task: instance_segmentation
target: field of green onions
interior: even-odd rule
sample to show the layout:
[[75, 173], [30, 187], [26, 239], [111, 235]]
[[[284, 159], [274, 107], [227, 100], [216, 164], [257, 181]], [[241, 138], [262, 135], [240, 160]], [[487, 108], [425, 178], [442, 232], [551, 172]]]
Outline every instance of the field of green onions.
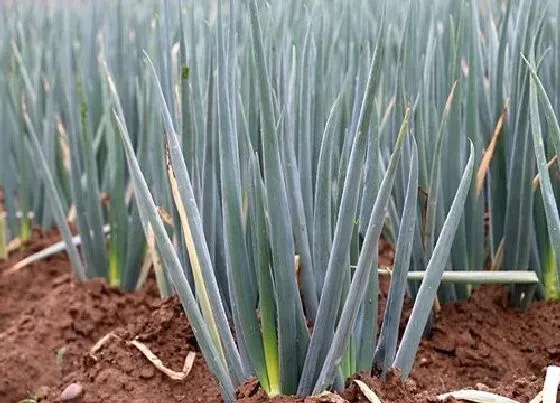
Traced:
[[[69, 259], [75, 284], [102, 277], [110, 287], [134, 295], [154, 281], [160, 298], [178, 296], [201, 354], [225, 402], [236, 402], [238, 388], [255, 376], [265, 397], [321, 395], [331, 400], [356, 372], [371, 372], [383, 382], [395, 372], [404, 383], [415, 367], [421, 339], [431, 337], [446, 305], [466, 303], [479, 285], [507, 288], [507, 308], [519, 315], [530, 314], [533, 304], [560, 300], [560, 171], [557, 158], [560, 154], [560, 2], [539, 0], [397, 1], [290, 0], [142, 1], [27, 1], [0, 3], [0, 250], [0, 276], [11, 279], [62, 253]], [[541, 402], [556, 402], [559, 357], [550, 359]], [[47, 233], [55, 227], [60, 235], [44, 248], [32, 248], [35, 233]], [[394, 258], [387, 267], [379, 262], [379, 240], [389, 244]], [[490, 392], [462, 390], [464, 400], [498, 398]], [[364, 397], [376, 403], [375, 390], [359, 384]], [[545, 335], [560, 340], [560, 321], [554, 317], [556, 333]], [[403, 301], [411, 302], [402, 326]]]

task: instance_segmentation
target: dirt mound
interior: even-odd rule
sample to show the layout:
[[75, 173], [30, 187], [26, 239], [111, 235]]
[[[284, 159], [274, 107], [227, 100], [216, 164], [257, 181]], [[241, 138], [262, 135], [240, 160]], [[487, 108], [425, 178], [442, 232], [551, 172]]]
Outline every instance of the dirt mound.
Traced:
[[[469, 388], [488, 391], [523, 402], [529, 402], [542, 389], [546, 366], [551, 365], [560, 365], [560, 302], [535, 302], [527, 313], [507, 306], [508, 292], [504, 287], [485, 286], [476, 289], [468, 301], [443, 306], [436, 318], [431, 340], [422, 340], [414, 368], [407, 382], [400, 382], [398, 374], [390, 373], [385, 381], [369, 374], [359, 374], [354, 378], [364, 381], [384, 403], [436, 402], [439, 394], [464, 388]], [[270, 401], [250, 383], [243, 387], [240, 401], [246, 403], [258, 403]], [[342, 397], [351, 403], [368, 402], [355, 382], [349, 381]], [[402, 332], [411, 309], [411, 301], [406, 301], [401, 328]], [[278, 403], [289, 402], [303, 402], [303, 399], [281, 397], [271, 400]], [[382, 289], [388, 288], [386, 283]], [[382, 303], [386, 296], [382, 295]]]
[[[147, 345], [170, 368], [181, 370], [186, 353], [196, 349], [196, 343], [180, 304], [176, 299], [160, 300], [154, 283], [151, 279], [141, 292], [126, 294], [105, 284], [104, 280], [96, 279], [80, 285], [72, 280], [69, 262], [63, 254], [34, 264], [10, 275], [2, 275], [4, 271], [25, 255], [51, 244], [60, 238], [55, 232], [42, 236], [38, 231], [24, 251], [15, 253], [8, 261], [0, 262], [0, 366], [0, 402], [16, 402], [25, 398], [42, 398], [42, 402], [58, 401], [59, 394], [68, 383], [78, 381], [85, 387], [85, 402], [165, 402], [169, 401], [192, 402], [220, 402], [217, 386], [201, 357], [198, 353], [189, 378], [182, 382], [172, 382], [153, 367], [137, 349], [127, 343], [136, 338]], [[89, 354], [90, 348], [111, 331], [116, 337], [110, 337], [98, 352], [96, 362]]]
[[[24, 251], [15, 253], [7, 262], [0, 262], [0, 396], [0, 402], [17, 402], [23, 398], [42, 397], [42, 402], [57, 402], [62, 391], [72, 382], [79, 382], [85, 390], [83, 402], [221, 402], [219, 390], [198, 350], [190, 327], [177, 298], [161, 300], [151, 279], [141, 292], [126, 294], [107, 286], [103, 280], [94, 280], [78, 285], [72, 278], [68, 259], [62, 254], [32, 265], [8, 276], [1, 273], [24, 256], [59, 239], [55, 231], [44, 235], [36, 232]], [[542, 387], [545, 367], [550, 364], [560, 364], [560, 303], [537, 302], [525, 313], [507, 307], [507, 291], [500, 287], [483, 287], [476, 290], [469, 301], [444, 306], [436, 318], [432, 338], [422, 342], [410, 380], [402, 384], [396, 374], [390, 374], [385, 383], [368, 373], [355, 376], [370, 386], [384, 403], [434, 402], [437, 394], [466, 387], [490, 390], [522, 402], [529, 402]], [[173, 381], [156, 369], [130, 342], [135, 339], [145, 344], [170, 368], [179, 372], [188, 353], [196, 352], [194, 365], [188, 377], [182, 381]], [[270, 401], [253, 380], [244, 385], [239, 392], [240, 402], [265, 402]], [[367, 402], [356, 382], [349, 381], [342, 397], [350, 402]], [[312, 402], [308, 398], [278, 397], [273, 402]], [[92, 358], [91, 348], [107, 334], [111, 334]], [[404, 317], [409, 313], [411, 304], [407, 301]], [[384, 291], [379, 306], [384, 306]]]

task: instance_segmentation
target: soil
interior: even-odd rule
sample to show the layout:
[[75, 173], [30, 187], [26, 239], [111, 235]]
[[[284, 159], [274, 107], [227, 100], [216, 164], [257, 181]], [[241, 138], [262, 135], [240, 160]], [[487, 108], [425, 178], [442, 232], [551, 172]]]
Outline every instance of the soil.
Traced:
[[[177, 298], [159, 299], [154, 281], [150, 279], [140, 292], [125, 294], [97, 279], [79, 285], [73, 278], [68, 260], [64, 254], [57, 255], [8, 275], [2, 273], [23, 257], [60, 239], [56, 231], [45, 234], [36, 231], [24, 250], [16, 252], [5, 262], [0, 262], [0, 402], [12, 403], [31, 398], [43, 402], [58, 402], [61, 392], [73, 382], [79, 382], [85, 390], [82, 402], [221, 402], [218, 387], [201, 356], [185, 315]], [[373, 389], [384, 403], [435, 402], [437, 394], [466, 387], [493, 391], [521, 402], [528, 402], [542, 389], [545, 369], [549, 364], [560, 364], [560, 302], [536, 302], [524, 313], [507, 307], [507, 291], [500, 287], [483, 287], [475, 290], [469, 301], [444, 306], [437, 315], [431, 339], [422, 341], [415, 367], [408, 381], [403, 383], [394, 372], [383, 382], [370, 374], [358, 374], [355, 378], [363, 381]], [[135, 339], [147, 345], [167, 367], [179, 372], [188, 353], [195, 352], [195, 361], [190, 374], [182, 381], [173, 381], [156, 369], [130, 342]], [[238, 392], [239, 401], [247, 403], [269, 402], [256, 381], [248, 381]], [[368, 402], [355, 382], [349, 381], [341, 397], [350, 402]], [[335, 399], [277, 397], [273, 402], [329, 402]], [[91, 348], [107, 334], [111, 334], [95, 354], [90, 354]], [[392, 253], [384, 245], [379, 249], [383, 258], [390, 262]], [[403, 329], [411, 304], [407, 301], [402, 322]], [[382, 292], [382, 306], [386, 295]]]
[[[196, 342], [178, 299], [174, 298], [160, 300], [155, 282], [151, 278], [141, 292], [127, 294], [107, 286], [103, 280], [96, 279], [80, 285], [72, 279], [70, 265], [65, 255], [61, 254], [22, 269], [14, 274], [6, 275], [2, 274], [25, 254], [58, 241], [60, 237], [54, 232], [43, 236], [36, 232], [25, 252], [16, 252], [8, 261], [0, 262], [0, 403], [18, 402], [23, 399], [41, 397], [41, 402], [57, 402], [61, 391], [71, 382], [80, 382], [85, 388], [84, 402], [221, 402], [218, 387], [197, 349]], [[155, 369], [136, 348], [127, 343], [135, 339], [145, 344], [170, 368], [179, 371], [189, 351], [197, 351], [191, 374], [183, 382], [172, 381]], [[94, 356], [89, 355], [92, 346], [109, 333], [113, 334]]]

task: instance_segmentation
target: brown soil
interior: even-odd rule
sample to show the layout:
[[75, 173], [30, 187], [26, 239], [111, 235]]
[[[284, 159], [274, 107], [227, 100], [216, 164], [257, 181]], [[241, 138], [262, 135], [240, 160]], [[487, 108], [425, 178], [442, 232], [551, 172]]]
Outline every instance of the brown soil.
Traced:
[[[357, 374], [354, 378], [364, 381], [384, 403], [436, 402], [439, 394], [464, 388], [469, 388], [489, 391], [525, 403], [530, 401], [542, 389], [546, 366], [560, 364], [560, 302], [535, 302], [526, 313], [507, 307], [508, 296], [506, 288], [494, 286], [477, 288], [468, 302], [443, 305], [441, 312], [437, 314], [432, 338], [421, 343], [414, 369], [406, 382], [401, 382], [397, 373], [390, 373], [384, 382], [368, 373]], [[241, 403], [268, 402], [263, 392], [250, 383], [243, 387]], [[346, 390], [340, 395], [350, 403], [369, 403], [355, 382], [348, 381]], [[276, 403], [295, 402], [336, 402], [332, 400], [301, 399], [281, 397], [271, 400]], [[403, 331], [406, 324], [406, 319], [411, 309], [411, 302], [407, 301], [401, 325]], [[381, 295], [383, 303], [386, 295]]]
[[[1, 273], [31, 251], [36, 250], [59, 239], [56, 233], [42, 234], [36, 232], [31, 243], [22, 251], [13, 254], [7, 262], [0, 262], [0, 402], [12, 403], [25, 398], [43, 396], [42, 402], [57, 402], [61, 391], [72, 382], [80, 382], [85, 388], [84, 402], [221, 402], [219, 391], [200, 354], [188, 323], [177, 299], [160, 300], [152, 280], [141, 292], [126, 294], [108, 287], [100, 279], [79, 285], [71, 277], [67, 258], [62, 254], [32, 265], [8, 276]], [[533, 304], [528, 312], [522, 313], [507, 307], [507, 291], [499, 287], [484, 287], [476, 290], [468, 302], [444, 306], [437, 316], [432, 339], [421, 343], [416, 364], [409, 381], [401, 384], [397, 374], [391, 374], [384, 383], [366, 373], [356, 376], [374, 389], [384, 403], [397, 402], [434, 402], [436, 394], [465, 387], [490, 390], [522, 402], [529, 402], [542, 387], [545, 367], [550, 364], [560, 364], [560, 303], [540, 302]], [[183, 381], [172, 381], [152, 366], [141, 353], [127, 342], [135, 339], [144, 342], [170, 369], [181, 370], [187, 352], [196, 351], [196, 359], [190, 375]], [[239, 391], [239, 401], [249, 403], [269, 401], [255, 382], [249, 382]], [[367, 402], [355, 382], [348, 382], [342, 397], [350, 402]], [[92, 358], [89, 353], [93, 345], [111, 331], [113, 335]], [[279, 397], [273, 402], [318, 402], [322, 400]], [[410, 312], [410, 302], [405, 309]]]
[[[0, 403], [17, 402], [25, 398], [42, 397], [41, 402], [57, 402], [61, 391], [71, 382], [80, 382], [85, 388], [84, 402], [220, 402], [218, 387], [198, 352], [191, 373], [184, 382], [171, 381], [153, 367], [136, 348], [126, 343], [136, 338], [145, 344], [171, 369], [180, 370], [188, 351], [197, 351], [194, 337], [178, 300], [173, 298], [162, 301], [158, 296], [155, 284], [150, 280], [143, 291], [132, 294], [124, 294], [98, 279], [79, 285], [71, 278], [68, 260], [63, 253], [9, 275], [2, 274], [25, 254], [60, 240], [56, 232], [41, 236], [37, 231], [30, 245], [25, 251], [14, 253], [8, 261], [0, 262]], [[95, 355], [97, 362], [88, 354], [93, 345], [109, 332], [115, 333]]]

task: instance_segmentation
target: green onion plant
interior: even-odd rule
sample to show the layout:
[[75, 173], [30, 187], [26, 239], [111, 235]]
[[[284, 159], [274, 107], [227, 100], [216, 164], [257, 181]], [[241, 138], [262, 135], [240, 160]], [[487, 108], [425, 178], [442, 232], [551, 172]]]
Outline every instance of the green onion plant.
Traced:
[[[559, 6], [539, 0], [466, 2], [409, 0], [405, 7], [391, 0], [378, 3], [334, 0], [326, 4], [301, 0], [266, 3], [260, 0], [220, 0], [214, 4], [163, 0], [152, 3], [123, 0], [34, 7], [28, 2], [0, 6], [0, 64], [7, 73], [0, 77], [0, 178], [4, 199], [8, 239], [28, 236], [32, 224], [59, 226], [78, 279], [104, 276], [110, 284], [132, 291], [148, 276], [139, 268], [152, 261], [161, 295], [179, 295], [202, 352], [219, 383], [225, 401], [235, 401], [235, 388], [253, 375], [270, 397], [281, 394], [305, 396], [344, 387], [344, 381], [358, 371], [399, 369], [403, 378], [409, 376], [422, 334], [433, 319], [434, 304], [469, 298], [473, 284], [501, 281], [511, 284], [511, 304], [525, 307], [532, 298], [537, 276], [537, 298], [560, 297], [560, 221], [558, 213], [560, 130], [558, 125], [560, 69]], [[383, 235], [396, 250], [384, 319], [378, 327], [379, 264], [377, 243]], [[401, 338], [399, 324], [405, 294], [414, 298], [414, 308]], [[67, 219], [74, 217], [82, 252], [76, 251]], [[506, 270], [520, 272], [505, 280]]]

